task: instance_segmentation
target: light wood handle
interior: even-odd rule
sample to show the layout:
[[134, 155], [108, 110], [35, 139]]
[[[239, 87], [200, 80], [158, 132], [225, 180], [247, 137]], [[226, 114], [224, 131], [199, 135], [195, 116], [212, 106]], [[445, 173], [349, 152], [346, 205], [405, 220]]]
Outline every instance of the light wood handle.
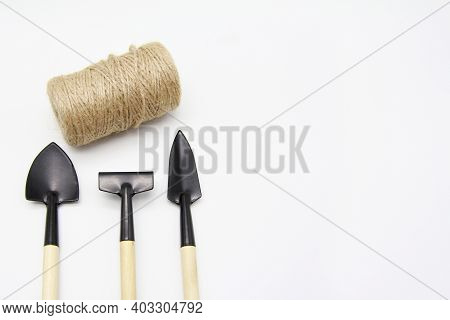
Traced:
[[189, 300], [199, 300], [198, 278], [197, 274], [196, 251], [196, 246], [185, 246], [181, 248], [181, 253], [182, 269], [183, 281], [184, 299]]
[[121, 241], [120, 244], [121, 273], [121, 300], [136, 300], [136, 285], [135, 262], [135, 241]]
[[59, 274], [59, 247], [54, 245], [46, 245], [44, 247], [43, 270], [43, 275], [42, 300], [58, 300]]

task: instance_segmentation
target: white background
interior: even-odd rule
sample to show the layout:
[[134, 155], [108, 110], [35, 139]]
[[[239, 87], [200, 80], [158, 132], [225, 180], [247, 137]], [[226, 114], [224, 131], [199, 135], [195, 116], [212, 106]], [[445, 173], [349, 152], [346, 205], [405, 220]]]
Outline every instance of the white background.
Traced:
[[[225, 140], [222, 135], [214, 146], [219, 156], [219, 172], [200, 175], [203, 197], [192, 207], [196, 232], [201, 297], [207, 299], [439, 299], [450, 296], [450, 141], [449, 113], [450, 91], [450, 4], [368, 58], [271, 123], [282, 127], [311, 125], [302, 150], [311, 172], [261, 173], [273, 183], [256, 174], [244, 173], [237, 164], [232, 174], [225, 173]], [[1, 50], [0, 55], [2, 178], [0, 189], [2, 195], [0, 297], [7, 296], [41, 273], [45, 206], [25, 201], [24, 188], [28, 169], [37, 153], [51, 141], [57, 142], [72, 158], [80, 180], [80, 202], [60, 207], [60, 242], [62, 259], [60, 296], [64, 299], [119, 299], [119, 227], [103, 232], [119, 220], [120, 199], [97, 191], [97, 171], [137, 170], [139, 165], [138, 130], [132, 130], [82, 148], [69, 147], [64, 141], [46, 95], [46, 82], [53, 76], [76, 71], [90, 63], [53, 38], [57, 38], [92, 61], [127, 51], [129, 45], [160, 41], [170, 50], [179, 70], [183, 92], [181, 106], [172, 114], [197, 131], [204, 126], [261, 126], [444, 4], [444, 1], [225, 1], [220, 3], [209, 1], [89, 1], [4, 2], [17, 12], [0, 3]], [[135, 209], [154, 200], [136, 214], [138, 298], [146, 299], [180, 299], [182, 295], [180, 271], [178, 209], [164, 198], [167, 185], [166, 159], [147, 159], [146, 169], [158, 168], [153, 192], [134, 197]], [[9, 297], [16, 299], [39, 299], [42, 279], [37, 278]], [[180, 123], [166, 116], [153, 124], [159, 129], [170, 127], [173, 134]], [[191, 144], [198, 157], [203, 153], [194, 138]], [[236, 151], [233, 159], [239, 165], [240, 155]]]

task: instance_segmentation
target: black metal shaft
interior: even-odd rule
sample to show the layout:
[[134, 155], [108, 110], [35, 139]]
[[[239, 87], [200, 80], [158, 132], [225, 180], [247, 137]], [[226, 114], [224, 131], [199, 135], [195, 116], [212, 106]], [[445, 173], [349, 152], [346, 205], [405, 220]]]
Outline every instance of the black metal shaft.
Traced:
[[121, 186], [121, 222], [120, 241], [135, 241], [134, 230], [133, 217], [132, 198], [133, 194], [131, 184], [126, 183]]
[[57, 195], [52, 192], [47, 193], [46, 201], [47, 211], [46, 222], [44, 242], [44, 246], [48, 245], [52, 245], [59, 246], [58, 235], [58, 229], [57, 206]]
[[191, 200], [190, 194], [184, 193], [180, 197], [180, 214], [181, 218], [180, 222], [181, 230], [181, 247], [188, 246], [195, 246], [195, 240], [191, 212], [190, 210]]

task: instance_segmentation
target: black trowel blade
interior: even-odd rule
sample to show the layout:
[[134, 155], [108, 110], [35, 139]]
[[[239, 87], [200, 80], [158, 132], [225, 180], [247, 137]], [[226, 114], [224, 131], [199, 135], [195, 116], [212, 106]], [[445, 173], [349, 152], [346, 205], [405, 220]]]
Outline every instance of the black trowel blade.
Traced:
[[56, 203], [77, 201], [79, 197], [79, 188], [77, 176], [73, 164], [66, 154], [56, 143], [52, 142], [45, 148], [41, 151], [34, 161], [31, 167], [27, 178], [26, 187], [26, 200], [37, 201], [47, 203], [48, 194], [51, 193], [56, 196]]
[[178, 204], [179, 203], [181, 194], [190, 194], [191, 204], [202, 196], [194, 156], [191, 148], [186, 138], [182, 132], [178, 131], [173, 143], [171, 150], [169, 161], [168, 197], [169, 200]]

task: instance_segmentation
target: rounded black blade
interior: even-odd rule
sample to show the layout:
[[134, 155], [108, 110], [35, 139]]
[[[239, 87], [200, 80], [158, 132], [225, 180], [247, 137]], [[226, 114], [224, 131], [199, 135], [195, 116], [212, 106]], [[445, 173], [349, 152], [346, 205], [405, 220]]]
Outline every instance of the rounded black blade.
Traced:
[[181, 194], [190, 194], [191, 204], [202, 196], [194, 156], [191, 148], [186, 138], [182, 132], [178, 131], [173, 143], [171, 150], [169, 161], [168, 198], [171, 202], [179, 203]]
[[47, 197], [50, 192], [57, 196], [56, 203], [77, 201], [79, 197], [79, 188], [77, 176], [73, 165], [70, 159], [67, 155], [56, 143], [52, 142], [45, 148], [41, 151], [34, 161], [31, 167], [27, 178], [26, 187], [26, 200], [37, 201], [47, 203]]

